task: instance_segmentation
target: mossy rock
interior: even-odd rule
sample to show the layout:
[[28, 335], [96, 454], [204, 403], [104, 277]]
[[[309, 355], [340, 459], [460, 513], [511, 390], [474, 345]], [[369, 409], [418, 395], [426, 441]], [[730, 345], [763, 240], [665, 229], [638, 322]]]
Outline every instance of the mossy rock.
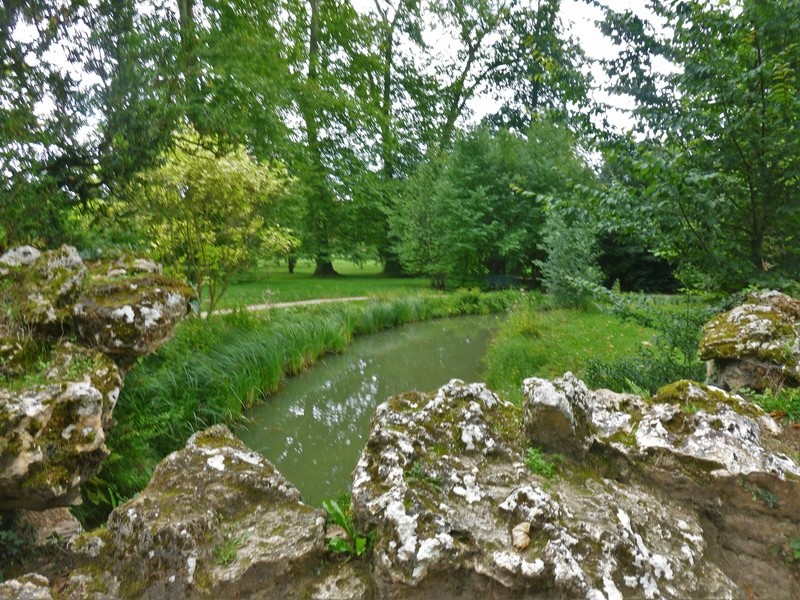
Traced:
[[63, 342], [50, 351], [36, 373], [28, 373], [0, 391], [0, 509], [22, 508], [41, 509], [72, 504], [79, 499], [79, 485], [97, 472], [108, 451], [105, 446], [105, 431], [110, 425], [112, 411], [120, 390], [121, 378], [117, 367], [110, 359], [95, 351]]
[[302, 504], [298, 490], [265, 459], [247, 448], [223, 426], [216, 426], [192, 436], [184, 449], [170, 455], [158, 466], [148, 487], [134, 499], [117, 508], [110, 517], [103, 538], [81, 540], [89, 563], [102, 565], [114, 581], [107, 587], [118, 589], [121, 597], [152, 598], [178, 597], [208, 598], [287, 597], [306, 586], [324, 559], [324, 512]]
[[705, 360], [725, 360], [745, 358], [752, 358], [769, 363], [788, 366], [795, 369], [800, 358], [800, 346], [798, 342], [798, 328], [800, 328], [800, 302], [784, 294], [773, 291], [772, 292], [751, 294], [743, 304], [718, 316], [705, 325], [699, 348], [701, 358]]
[[45, 333], [58, 334], [69, 329], [70, 311], [71, 305], [80, 294], [86, 274], [86, 268], [76, 249], [65, 245], [59, 249], [40, 253], [30, 252], [24, 255], [24, 259], [9, 262], [6, 257], [16, 251], [9, 251], [0, 260], [4, 266], [0, 271], [0, 304], [5, 306], [8, 317], [12, 322], [34, 328]]
[[142, 275], [162, 275], [162, 266], [151, 259], [124, 254], [117, 257], [87, 263], [90, 278], [93, 282], [110, 281], [125, 279]]
[[196, 295], [190, 287], [179, 281], [156, 275], [138, 275], [117, 281], [107, 280], [89, 285], [73, 308], [73, 316], [78, 335], [80, 339], [110, 355], [136, 357], [152, 352], [172, 336], [175, 325], [189, 312], [189, 303]]

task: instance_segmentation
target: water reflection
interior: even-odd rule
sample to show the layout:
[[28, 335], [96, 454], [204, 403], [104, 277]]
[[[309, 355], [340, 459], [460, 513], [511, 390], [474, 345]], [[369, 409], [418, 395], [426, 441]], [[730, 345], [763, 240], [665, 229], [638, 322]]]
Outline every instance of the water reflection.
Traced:
[[349, 488], [351, 472], [365, 441], [374, 408], [389, 396], [414, 389], [425, 391], [434, 390], [451, 379], [479, 380], [482, 369], [482, 359], [491, 333], [497, 327], [500, 316], [481, 316], [425, 322], [357, 339], [340, 355], [326, 357], [306, 373], [288, 380], [278, 393], [249, 414], [252, 423], [239, 435], [244, 442], [273, 461], [282, 473], [299, 488], [305, 500], [314, 505]]

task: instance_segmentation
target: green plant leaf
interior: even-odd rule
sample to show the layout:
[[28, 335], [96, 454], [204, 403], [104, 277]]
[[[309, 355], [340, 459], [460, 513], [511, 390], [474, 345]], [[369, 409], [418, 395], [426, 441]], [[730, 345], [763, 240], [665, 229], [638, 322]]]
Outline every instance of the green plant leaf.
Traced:
[[338, 536], [335, 536], [328, 541], [328, 547], [330, 551], [336, 553], [349, 554], [353, 554], [355, 550], [351, 544], [346, 540]]

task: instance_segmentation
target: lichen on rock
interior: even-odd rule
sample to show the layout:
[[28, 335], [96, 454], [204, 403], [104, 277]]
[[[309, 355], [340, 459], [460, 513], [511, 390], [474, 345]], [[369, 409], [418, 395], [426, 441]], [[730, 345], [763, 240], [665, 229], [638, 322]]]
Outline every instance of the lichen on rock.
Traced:
[[[0, 509], [27, 508], [36, 510], [71, 504], [79, 499], [79, 485], [97, 472], [108, 451], [105, 446], [105, 432], [112, 423], [111, 414], [121, 386], [120, 365], [127, 366], [138, 356], [154, 350], [169, 337], [178, 321], [187, 313], [188, 302], [195, 294], [186, 284], [156, 275], [160, 268], [150, 260], [130, 258], [120, 261], [94, 263], [89, 271], [74, 247], [64, 246], [56, 250], [42, 252], [30, 247], [15, 248], [0, 256]], [[91, 348], [79, 346], [77, 338], [90, 341]]]
[[59, 249], [40, 253], [32, 248], [26, 247], [10, 250], [0, 258], [0, 263], [7, 265], [0, 270], [0, 282], [3, 286], [4, 303], [11, 305], [15, 320], [21, 324], [48, 332], [60, 333], [63, 328], [63, 321], [70, 319], [69, 307], [80, 292], [86, 275], [86, 268], [76, 249], [65, 245]]
[[[520, 410], [498, 399], [484, 386], [453, 381], [434, 395], [408, 394], [394, 398], [378, 408], [366, 447], [354, 472], [353, 507], [361, 529], [377, 528], [377, 540], [373, 558], [379, 595], [424, 598], [433, 596], [475, 598], [497, 595], [508, 599], [540, 594], [545, 597], [621, 598], [626, 596], [650, 598], [680, 598], [699, 594], [708, 597], [735, 597], [735, 585], [714, 565], [705, 561], [700, 524], [680, 507], [637, 486], [627, 486], [599, 477], [573, 481], [563, 478], [548, 481], [530, 472], [522, 462], [527, 440], [508, 424], [520, 425]], [[483, 432], [482, 439], [492, 441], [469, 451], [459, 436], [466, 424]], [[527, 523], [525, 545], [518, 542], [519, 525]], [[571, 389], [586, 389], [575, 380]], [[584, 406], [591, 400], [590, 396], [579, 401]]]
[[534, 446], [539, 446], [553, 452], [562, 452], [579, 456], [585, 453], [591, 444], [591, 430], [593, 405], [590, 394], [584, 383], [569, 372], [562, 377], [551, 381], [538, 378], [525, 379], [522, 386], [526, 399], [524, 405], [524, 430], [529, 443]]
[[97, 573], [87, 566], [74, 572], [71, 591], [85, 590], [87, 579], [107, 589], [118, 589], [123, 597], [152, 598], [174, 597], [179, 598], [266, 598], [287, 597], [303, 582], [312, 579], [324, 556], [324, 512], [301, 503], [299, 492], [264, 458], [248, 449], [223, 426], [215, 426], [192, 436], [184, 449], [170, 455], [158, 466], [149, 485], [139, 496], [117, 508], [110, 517], [105, 531], [100, 534], [88, 534], [78, 544], [86, 555], [86, 562], [103, 564], [102, 573]]
[[701, 358], [708, 361], [708, 383], [730, 390], [745, 388], [760, 390], [777, 387], [786, 383], [793, 385], [800, 385], [800, 302], [777, 291], [750, 294], [744, 303], [716, 317], [705, 326], [699, 348]]
[[97, 471], [108, 452], [105, 446], [105, 430], [110, 425], [111, 415], [120, 390], [121, 378], [114, 362], [98, 353], [63, 341], [55, 349], [38, 382], [0, 390], [0, 509], [16, 508], [43, 509], [75, 502], [78, 498], [78, 483]]
[[86, 343], [94, 346], [108, 354], [130, 358], [153, 352], [171, 336], [175, 326], [189, 312], [189, 301], [195, 294], [189, 287], [157, 275], [139, 275], [117, 281], [107, 280], [92, 284], [74, 306], [73, 315], [79, 337]]

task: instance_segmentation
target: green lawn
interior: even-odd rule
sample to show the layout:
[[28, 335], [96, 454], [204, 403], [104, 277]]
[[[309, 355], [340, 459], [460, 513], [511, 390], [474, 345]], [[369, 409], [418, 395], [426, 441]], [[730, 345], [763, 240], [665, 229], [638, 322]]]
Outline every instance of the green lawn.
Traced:
[[404, 278], [383, 276], [379, 263], [370, 262], [360, 266], [349, 261], [335, 260], [334, 267], [340, 276], [318, 278], [312, 275], [314, 267], [312, 261], [300, 260], [297, 265], [294, 274], [289, 274], [285, 261], [279, 265], [274, 263], [265, 268], [251, 271], [240, 276], [237, 281], [230, 286], [220, 301], [218, 308], [229, 308], [244, 305], [278, 302], [286, 302], [309, 299], [360, 296], [375, 296], [386, 297], [424, 292], [432, 292], [428, 278]]
[[613, 316], [605, 313], [570, 310], [544, 310], [532, 304], [518, 308], [501, 328], [491, 345], [486, 358], [486, 380], [490, 387], [516, 403], [522, 402], [520, 387], [523, 379], [533, 376], [548, 378], [559, 376], [569, 370], [582, 378], [584, 369], [592, 359], [600, 358], [609, 361], [635, 354], [642, 344], [650, 343], [654, 335], [653, 331], [629, 322], [624, 322]]

